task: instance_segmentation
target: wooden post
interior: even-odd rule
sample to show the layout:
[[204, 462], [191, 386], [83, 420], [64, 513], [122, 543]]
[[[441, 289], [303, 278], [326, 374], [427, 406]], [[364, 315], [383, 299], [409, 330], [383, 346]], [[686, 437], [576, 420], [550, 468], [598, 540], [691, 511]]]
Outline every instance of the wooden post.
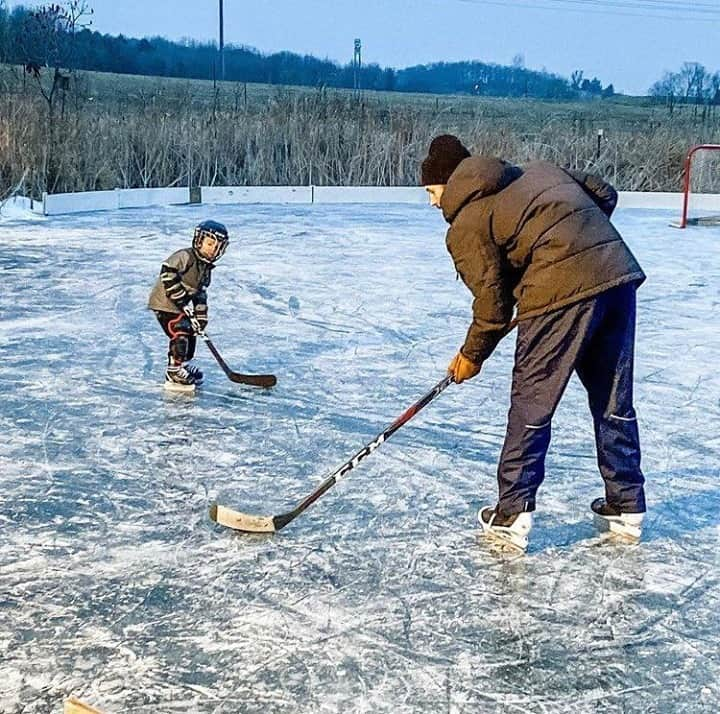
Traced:
[[225, 64], [224, 41], [224, 21], [223, 0], [219, 0], [219, 43], [220, 65], [220, 78], [223, 82], [225, 79]]

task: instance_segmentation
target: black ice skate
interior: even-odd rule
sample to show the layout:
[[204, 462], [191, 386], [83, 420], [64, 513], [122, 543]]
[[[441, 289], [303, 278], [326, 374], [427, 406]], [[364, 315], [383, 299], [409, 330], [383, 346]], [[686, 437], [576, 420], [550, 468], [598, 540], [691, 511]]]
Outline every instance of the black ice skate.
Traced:
[[611, 533], [633, 541], [639, 540], [641, 536], [644, 513], [622, 513], [619, 508], [607, 503], [604, 498], [597, 498], [591, 504], [591, 508], [594, 514], [594, 522], [598, 530]]
[[528, 542], [528, 535], [532, 527], [532, 514], [528, 512], [519, 513], [506, 516], [496, 511], [495, 507], [484, 507], [478, 513], [478, 520], [482, 528], [484, 536], [492, 537], [510, 544], [523, 551], [527, 550]]
[[196, 383], [192, 375], [183, 365], [171, 365], [167, 367], [166, 371], [164, 388], [169, 391], [191, 393], [195, 391]]

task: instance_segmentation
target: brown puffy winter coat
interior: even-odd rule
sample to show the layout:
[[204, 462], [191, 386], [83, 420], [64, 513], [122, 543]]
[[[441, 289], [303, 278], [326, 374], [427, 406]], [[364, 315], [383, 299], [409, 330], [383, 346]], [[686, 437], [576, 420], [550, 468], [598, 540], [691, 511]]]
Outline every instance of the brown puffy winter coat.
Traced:
[[449, 179], [441, 200], [443, 215], [451, 225], [447, 234], [446, 243], [459, 275], [473, 294], [473, 319], [461, 352], [479, 364], [490, 355], [512, 319], [514, 310], [518, 319], [526, 319], [567, 306], [624, 283], [644, 281], [645, 276], [635, 258], [609, 220], [617, 200], [617, 194], [611, 186], [595, 176], [566, 171], [547, 162], [533, 162], [522, 169], [495, 158], [473, 156], [462, 161]]

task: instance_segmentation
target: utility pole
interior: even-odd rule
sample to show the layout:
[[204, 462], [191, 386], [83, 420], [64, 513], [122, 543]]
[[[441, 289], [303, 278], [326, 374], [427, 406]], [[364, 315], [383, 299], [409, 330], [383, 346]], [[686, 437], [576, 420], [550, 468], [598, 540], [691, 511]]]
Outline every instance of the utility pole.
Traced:
[[224, 25], [223, 4], [223, 0], [219, 0], [219, 44], [220, 66], [220, 79], [224, 81], [225, 79], [225, 67], [224, 44]]
[[360, 75], [361, 67], [361, 39], [357, 37], [354, 41], [353, 70], [353, 80], [354, 82], [353, 86], [355, 94], [359, 96], [361, 88], [361, 79]]

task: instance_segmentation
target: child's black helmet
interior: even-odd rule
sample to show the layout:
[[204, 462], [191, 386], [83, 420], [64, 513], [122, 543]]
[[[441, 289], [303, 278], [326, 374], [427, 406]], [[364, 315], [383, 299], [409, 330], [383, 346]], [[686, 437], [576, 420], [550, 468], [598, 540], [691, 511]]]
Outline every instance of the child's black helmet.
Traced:
[[[206, 220], [197, 225], [194, 231], [193, 241], [192, 246], [197, 256], [201, 259], [210, 262], [214, 262], [220, 258], [224, 254], [229, 242], [229, 235], [225, 225], [213, 220]], [[214, 255], [210, 257], [202, 254], [200, 250], [205, 238], [213, 238], [217, 241]]]

